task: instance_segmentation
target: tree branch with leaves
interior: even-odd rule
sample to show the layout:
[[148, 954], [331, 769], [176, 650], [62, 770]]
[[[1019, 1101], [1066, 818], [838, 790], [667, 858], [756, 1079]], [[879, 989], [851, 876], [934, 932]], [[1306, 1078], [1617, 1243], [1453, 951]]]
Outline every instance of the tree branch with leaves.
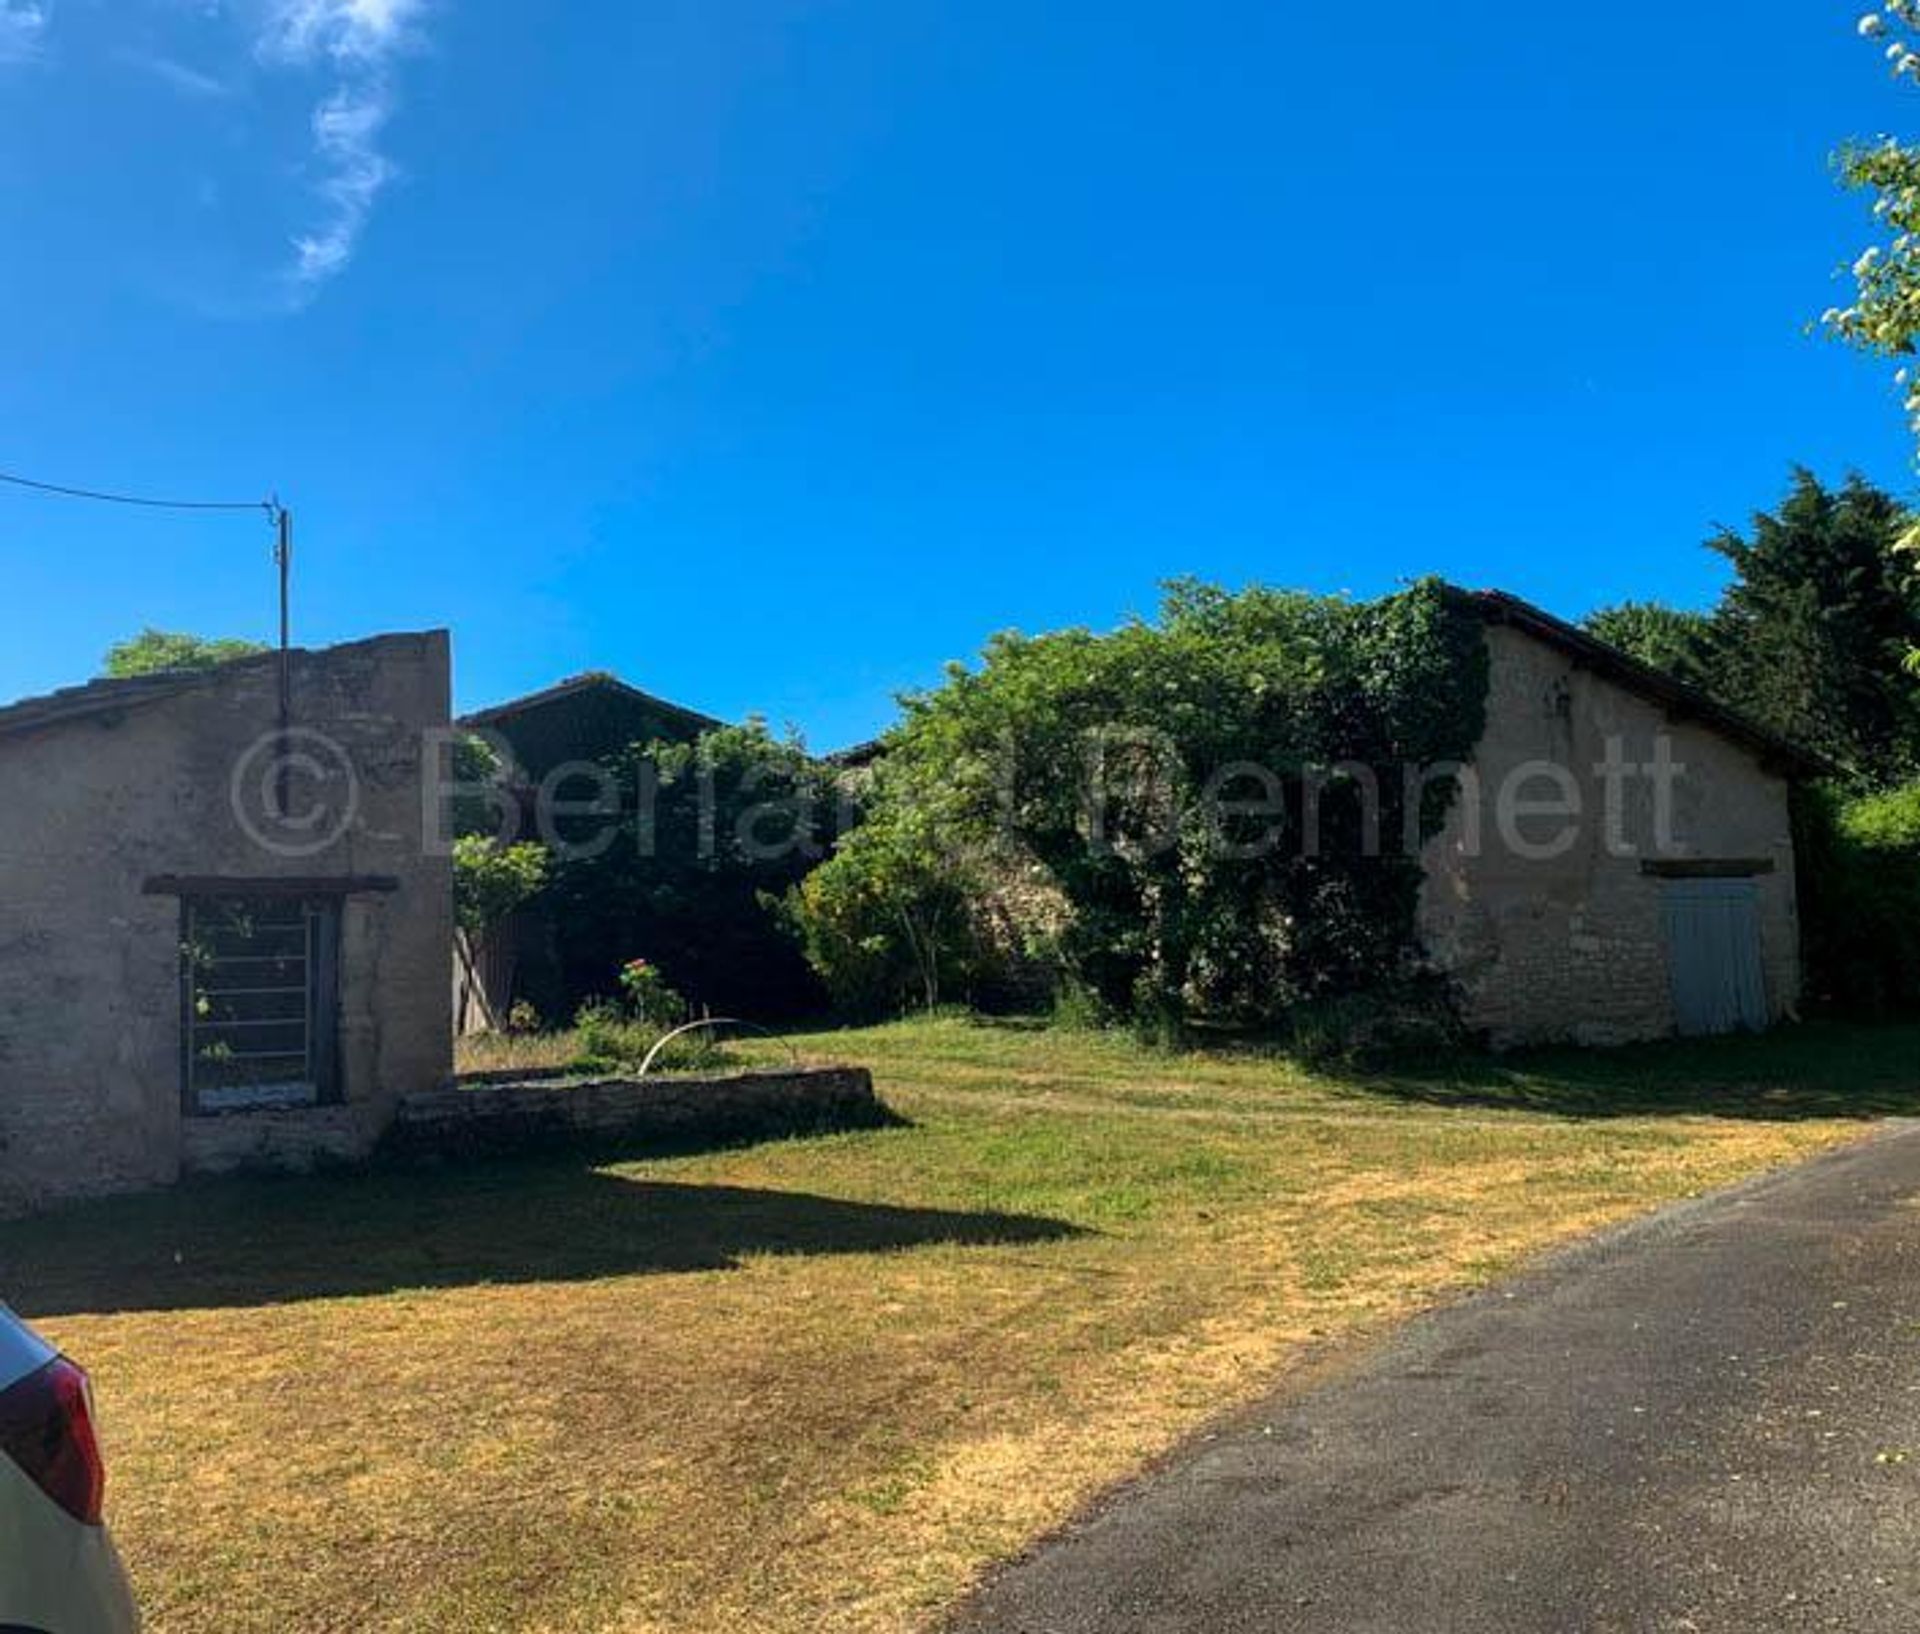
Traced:
[[[1821, 320], [1828, 333], [1861, 350], [1896, 361], [1895, 377], [1913, 433], [1920, 439], [1920, 376], [1911, 362], [1920, 339], [1920, 145], [1885, 134], [1872, 141], [1847, 143], [1835, 157], [1838, 170], [1847, 186], [1872, 194], [1877, 236], [1855, 258], [1849, 271], [1856, 289], [1851, 304], [1829, 308]], [[1886, 4], [1859, 17], [1857, 34], [1881, 50], [1890, 74], [1898, 82], [1920, 86], [1920, 0], [1886, 0]], [[1900, 537], [1900, 548], [1920, 569], [1920, 519], [1911, 519]], [[1920, 647], [1905, 655], [1906, 671], [1920, 677]]]

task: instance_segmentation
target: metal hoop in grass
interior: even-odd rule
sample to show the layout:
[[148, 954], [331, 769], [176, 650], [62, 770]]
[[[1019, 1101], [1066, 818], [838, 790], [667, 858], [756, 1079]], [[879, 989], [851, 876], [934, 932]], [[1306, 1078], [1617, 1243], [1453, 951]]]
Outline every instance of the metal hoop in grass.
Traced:
[[637, 1071], [637, 1077], [644, 1078], [663, 1049], [673, 1040], [685, 1034], [703, 1029], [726, 1027], [744, 1028], [767, 1038], [783, 1043], [796, 1065], [801, 1064], [801, 1056], [790, 1040], [761, 1025], [738, 1018], [712, 1017], [689, 1022], [673, 1029], [658, 1039], [643, 1059]]

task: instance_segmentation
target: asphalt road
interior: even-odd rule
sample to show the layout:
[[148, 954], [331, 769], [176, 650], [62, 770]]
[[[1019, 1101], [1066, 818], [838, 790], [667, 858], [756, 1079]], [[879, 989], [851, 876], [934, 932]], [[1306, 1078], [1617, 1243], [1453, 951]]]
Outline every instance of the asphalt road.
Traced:
[[1417, 1320], [1352, 1365], [1221, 1427], [989, 1584], [959, 1619], [965, 1630], [1029, 1634], [1285, 1631], [1289, 1634], [1567, 1634], [1571, 1631], [1920, 1631], [1920, 1127], [1906, 1126], [1786, 1172], [1651, 1217], [1558, 1255], [1503, 1286]]

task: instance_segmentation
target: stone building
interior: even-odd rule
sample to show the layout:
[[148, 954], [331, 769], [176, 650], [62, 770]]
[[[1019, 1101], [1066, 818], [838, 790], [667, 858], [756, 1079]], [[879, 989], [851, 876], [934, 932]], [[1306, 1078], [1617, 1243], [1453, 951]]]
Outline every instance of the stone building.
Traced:
[[[689, 744], [725, 724], [720, 719], [641, 690], [607, 671], [591, 671], [466, 715], [457, 722], [461, 730], [484, 737], [502, 759], [512, 796], [521, 808], [519, 835], [530, 840], [542, 834], [535, 814], [543, 786], [561, 797], [580, 797], [584, 787], [572, 777], [580, 768], [606, 763], [637, 745], [656, 743]], [[454, 1007], [458, 1031], [485, 1031], [522, 999], [547, 1018], [570, 1017], [583, 1000], [604, 993], [613, 961], [577, 923], [566, 923], [550, 904], [538, 903], [496, 928], [476, 946], [463, 937], [457, 943]]]
[[724, 724], [712, 717], [645, 692], [602, 670], [571, 677], [550, 687], [467, 715], [458, 722], [462, 729], [491, 737], [511, 758], [516, 776], [532, 787], [564, 766], [601, 761], [636, 744], [657, 741], [686, 743]]
[[1558, 1041], [1600, 1044], [1764, 1026], [1793, 1014], [1801, 987], [1790, 789], [1794, 780], [1826, 771], [1820, 762], [1735, 712], [1540, 610], [1503, 593], [1459, 593], [1482, 620], [1491, 665], [1486, 728], [1446, 827], [1425, 847], [1420, 929], [1429, 959], [1457, 981], [1468, 1023], [1498, 1045]]
[[99, 682], [0, 709], [0, 1212], [63, 1197], [168, 1183], [185, 1171], [359, 1156], [381, 1135], [401, 1094], [436, 1087], [450, 1074], [451, 869], [443, 847], [426, 843], [429, 757], [445, 753], [449, 715], [449, 639], [435, 632], [386, 636], [323, 650], [246, 659], [208, 670]]

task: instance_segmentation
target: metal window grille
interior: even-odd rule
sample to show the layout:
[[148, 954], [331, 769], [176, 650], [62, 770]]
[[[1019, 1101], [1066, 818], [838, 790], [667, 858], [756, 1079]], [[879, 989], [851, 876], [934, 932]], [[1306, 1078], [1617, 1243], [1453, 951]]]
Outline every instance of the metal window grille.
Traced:
[[308, 1105], [329, 1098], [332, 1049], [332, 952], [337, 910], [333, 904], [293, 899], [231, 897], [188, 901], [184, 909], [183, 976], [186, 1087], [189, 1110], [204, 1113], [267, 1106]]

